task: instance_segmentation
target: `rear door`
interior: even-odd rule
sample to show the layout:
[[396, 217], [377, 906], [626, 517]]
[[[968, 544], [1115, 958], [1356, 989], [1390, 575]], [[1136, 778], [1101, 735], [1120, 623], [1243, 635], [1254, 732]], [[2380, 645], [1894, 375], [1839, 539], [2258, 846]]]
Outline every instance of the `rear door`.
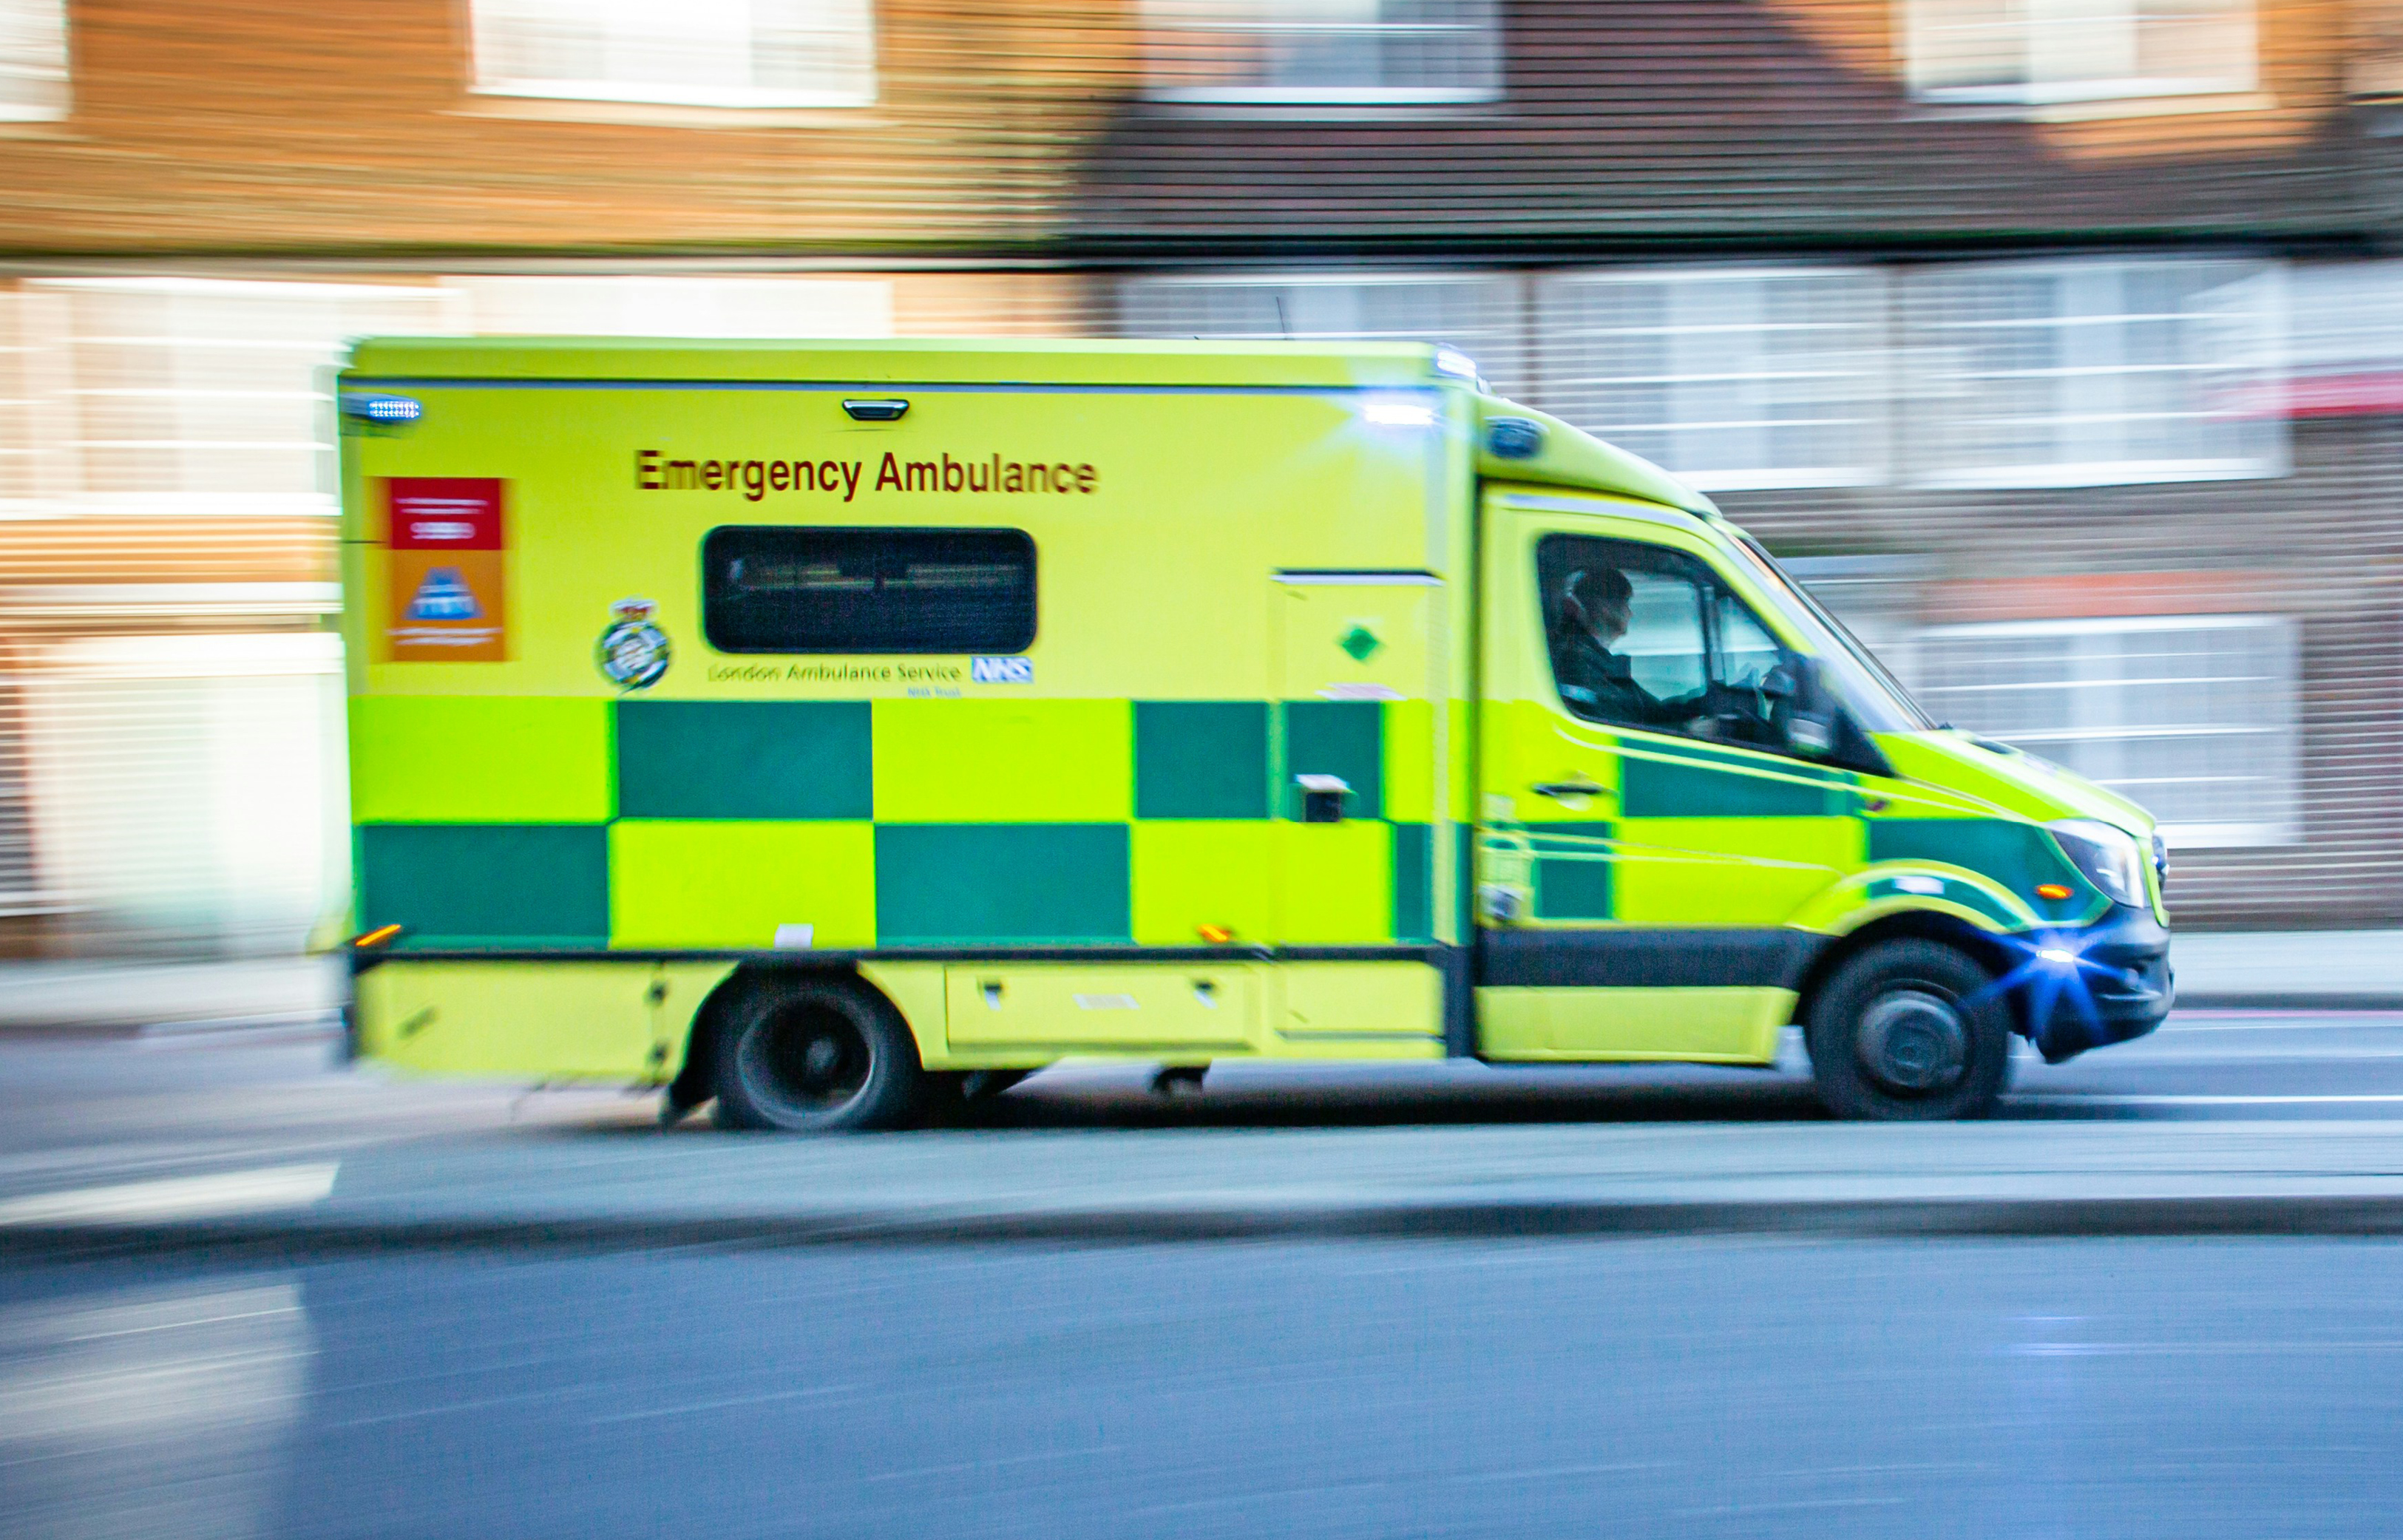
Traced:
[[1859, 862], [1861, 836], [1850, 776], [1785, 753], [1776, 717], [1777, 672], [1793, 654], [1710, 558], [1710, 544], [1678, 520], [1599, 503], [1588, 513], [1568, 500], [1493, 497], [1485, 511], [1479, 874], [1480, 1017], [1485, 1052], [1496, 1058], [1768, 1060], [1786, 1012], [1797, 942], [1782, 923]]

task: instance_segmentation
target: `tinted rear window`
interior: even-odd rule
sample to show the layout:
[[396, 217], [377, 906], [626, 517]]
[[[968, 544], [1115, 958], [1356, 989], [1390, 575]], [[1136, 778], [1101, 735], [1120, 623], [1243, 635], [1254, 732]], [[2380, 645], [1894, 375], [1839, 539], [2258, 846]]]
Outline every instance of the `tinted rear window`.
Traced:
[[703, 545], [704, 627], [712, 646], [728, 653], [1011, 654], [1024, 651], [1035, 635], [1035, 551], [1031, 535], [1017, 530], [803, 528], [785, 526], [729, 526], [711, 531]]

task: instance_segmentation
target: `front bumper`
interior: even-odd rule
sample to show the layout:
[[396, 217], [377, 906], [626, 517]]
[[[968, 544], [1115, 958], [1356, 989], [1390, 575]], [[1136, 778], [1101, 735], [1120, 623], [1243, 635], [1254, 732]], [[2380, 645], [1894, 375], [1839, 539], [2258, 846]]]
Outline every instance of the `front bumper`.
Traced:
[[[2119, 907], [2095, 926], [2021, 937], [2029, 957], [2013, 974], [2030, 1039], [2048, 1062], [2059, 1063], [2089, 1049], [2141, 1036], [2156, 1029], [2169, 1014], [2174, 997], [2174, 974], [2169, 962], [2170, 934], [2148, 910]], [[2075, 957], [2069, 964], [2057, 960], [2063, 953]]]

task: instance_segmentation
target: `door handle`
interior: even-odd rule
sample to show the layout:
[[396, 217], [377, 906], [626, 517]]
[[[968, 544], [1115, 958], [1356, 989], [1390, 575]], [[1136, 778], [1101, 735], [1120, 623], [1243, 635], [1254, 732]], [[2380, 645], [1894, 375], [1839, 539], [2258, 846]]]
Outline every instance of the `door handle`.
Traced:
[[1538, 784], [1530, 787], [1535, 794], [1553, 798], [1571, 797], [1592, 797], [1604, 795], [1604, 788], [1590, 780], [1580, 779], [1574, 781]]

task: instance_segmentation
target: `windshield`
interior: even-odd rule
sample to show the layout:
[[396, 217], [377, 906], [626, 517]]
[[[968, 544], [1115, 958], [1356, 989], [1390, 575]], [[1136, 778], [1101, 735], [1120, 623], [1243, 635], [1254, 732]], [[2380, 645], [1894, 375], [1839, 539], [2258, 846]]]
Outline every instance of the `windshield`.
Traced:
[[1772, 557], [1750, 536], [1739, 536], [1735, 542], [1787, 619], [1820, 643], [1821, 664], [1831, 685], [1868, 732], [1929, 730], [1936, 726], [1871, 652], [1778, 565]]

